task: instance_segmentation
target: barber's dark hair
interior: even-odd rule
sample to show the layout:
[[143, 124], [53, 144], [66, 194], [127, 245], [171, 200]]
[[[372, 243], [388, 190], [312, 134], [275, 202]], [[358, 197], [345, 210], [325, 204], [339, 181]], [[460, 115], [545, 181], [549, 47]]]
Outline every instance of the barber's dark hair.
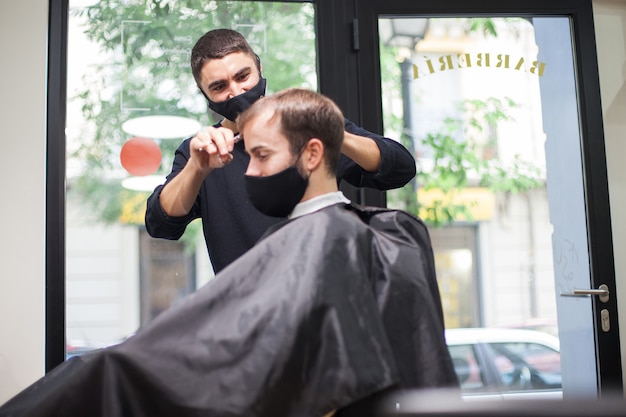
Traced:
[[297, 88], [291, 88], [260, 99], [237, 118], [238, 131], [242, 132], [245, 125], [253, 118], [267, 110], [274, 111], [274, 116], [281, 125], [281, 130], [290, 143], [290, 150], [293, 155], [298, 155], [311, 138], [317, 138], [321, 140], [324, 146], [324, 158], [330, 174], [335, 175], [344, 137], [344, 117], [338, 106], [329, 98], [323, 95], [307, 89]]
[[231, 53], [238, 52], [243, 52], [249, 55], [255, 60], [258, 69], [260, 72], [260, 59], [246, 40], [240, 33], [230, 29], [214, 29], [204, 34], [196, 43], [192, 49], [190, 62], [193, 76], [198, 86], [200, 86], [201, 78], [201, 71], [205, 62], [212, 59], [219, 59]]

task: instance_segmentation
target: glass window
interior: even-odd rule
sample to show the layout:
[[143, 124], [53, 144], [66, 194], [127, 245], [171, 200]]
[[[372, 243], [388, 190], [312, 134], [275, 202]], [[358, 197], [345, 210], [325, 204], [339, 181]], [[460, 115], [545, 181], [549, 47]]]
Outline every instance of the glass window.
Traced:
[[289, 87], [317, 89], [316, 52], [313, 5], [309, 3], [233, 1], [212, 1], [198, 2], [187, 0], [161, 2], [97, 0], [69, 0], [67, 138], [66, 330], [68, 355], [118, 342], [187, 294], [211, 279], [213, 273], [198, 221], [192, 223], [180, 241], [155, 240], [147, 236], [143, 225], [146, 197], [170, 170], [175, 150], [182, 140], [194, 134], [200, 127], [218, 122], [219, 118], [210, 111], [192, 76], [189, 63], [191, 49], [198, 38], [210, 29], [223, 27], [237, 30], [244, 35], [260, 57], [269, 93]]

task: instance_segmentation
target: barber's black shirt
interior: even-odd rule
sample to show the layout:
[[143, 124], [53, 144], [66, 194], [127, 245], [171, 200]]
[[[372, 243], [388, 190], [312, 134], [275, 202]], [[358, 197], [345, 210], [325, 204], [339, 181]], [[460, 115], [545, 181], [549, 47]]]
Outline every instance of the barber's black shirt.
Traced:
[[[221, 169], [215, 169], [205, 178], [191, 212], [187, 216], [177, 217], [168, 216], [160, 204], [159, 195], [164, 185], [159, 185], [148, 199], [145, 220], [148, 233], [153, 237], [177, 240], [182, 236], [187, 225], [196, 218], [201, 218], [206, 244], [214, 271], [217, 273], [252, 247], [268, 228], [285, 219], [269, 217], [256, 210], [248, 200], [244, 178], [249, 160], [242, 141], [235, 144], [232, 162]], [[345, 130], [354, 134], [371, 138], [376, 141], [381, 153], [381, 165], [379, 171], [375, 173], [366, 172], [352, 160], [342, 154], [338, 163], [337, 176], [338, 181], [344, 180], [357, 187], [367, 187], [379, 190], [386, 190], [402, 187], [414, 177], [416, 172], [415, 160], [405, 147], [393, 140], [369, 132], [346, 119]], [[166, 184], [182, 170], [190, 156], [190, 138], [182, 142], [176, 152], [171, 173], [167, 177]]]

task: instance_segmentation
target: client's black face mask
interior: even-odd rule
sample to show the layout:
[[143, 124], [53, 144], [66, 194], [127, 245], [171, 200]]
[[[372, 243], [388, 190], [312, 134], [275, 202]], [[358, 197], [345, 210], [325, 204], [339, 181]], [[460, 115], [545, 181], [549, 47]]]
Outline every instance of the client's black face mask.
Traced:
[[259, 81], [255, 87], [237, 96], [222, 102], [215, 102], [211, 100], [205, 95], [209, 104], [209, 108], [228, 119], [234, 122], [239, 114], [248, 109], [252, 104], [265, 95], [266, 89], [266, 79], [260, 77]]
[[269, 216], [276, 217], [285, 217], [291, 213], [303, 196], [308, 185], [308, 178], [304, 178], [297, 169], [296, 165], [292, 165], [283, 171], [273, 175], [264, 177], [256, 176], [245, 176], [246, 186], [249, 199], [256, 209]]

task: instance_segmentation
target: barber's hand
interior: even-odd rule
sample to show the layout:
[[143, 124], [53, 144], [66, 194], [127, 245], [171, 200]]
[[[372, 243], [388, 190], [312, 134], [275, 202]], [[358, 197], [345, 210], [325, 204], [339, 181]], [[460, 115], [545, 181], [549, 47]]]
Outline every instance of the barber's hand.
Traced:
[[191, 158], [198, 166], [202, 170], [220, 168], [231, 162], [233, 158], [232, 152], [236, 138], [230, 129], [222, 127], [217, 128], [210, 126], [202, 129], [193, 137], [190, 143]]

